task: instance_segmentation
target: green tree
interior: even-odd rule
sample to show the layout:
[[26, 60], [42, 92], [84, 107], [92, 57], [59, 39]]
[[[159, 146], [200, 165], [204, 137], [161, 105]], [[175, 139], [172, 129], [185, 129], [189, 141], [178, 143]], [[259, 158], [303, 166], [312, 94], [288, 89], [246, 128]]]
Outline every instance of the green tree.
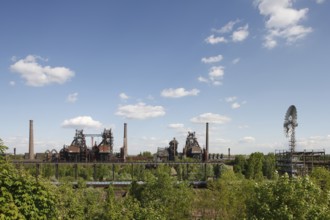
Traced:
[[0, 161], [0, 219], [55, 219], [57, 214], [56, 209], [55, 187], [46, 182], [42, 179], [37, 180], [25, 171], [15, 169], [12, 165], [5, 161]]
[[323, 167], [317, 167], [313, 169], [310, 175], [312, 181], [318, 185], [326, 194], [330, 192], [330, 171]]
[[247, 165], [246, 176], [248, 179], [253, 179], [262, 180], [263, 178], [263, 169], [264, 157], [263, 153], [257, 152], [256, 153], [252, 153], [247, 161]]
[[8, 148], [9, 147], [5, 146], [1, 138], [0, 141], [0, 158], [2, 153], [3, 155], [5, 152]]
[[254, 191], [255, 195], [248, 201], [248, 215], [249, 219], [330, 219], [330, 212], [328, 208], [330, 200], [329, 194], [325, 197], [321, 197], [321, 189], [310, 181], [309, 177], [297, 178], [290, 178], [286, 173], [284, 176], [277, 178], [277, 180], [270, 182], [264, 182], [256, 184]]
[[141, 185], [135, 182], [132, 185], [130, 191], [130, 195], [139, 202], [141, 206], [144, 211], [151, 211], [156, 216], [161, 216], [161, 219], [190, 219], [191, 204], [192, 198], [192, 194], [191, 190], [185, 182], [178, 183], [175, 179], [171, 177], [169, 173], [167, 168], [160, 166], [157, 170], [154, 176], [149, 176], [145, 183], [146, 184]]
[[235, 173], [240, 173], [244, 175], [246, 174], [247, 164], [247, 160], [245, 156], [243, 155], [237, 155], [236, 157], [235, 155], [234, 166], [233, 168]]
[[253, 181], [245, 179], [241, 174], [237, 175], [232, 170], [228, 169], [224, 169], [222, 172], [221, 177], [215, 181], [208, 182], [208, 190], [205, 192], [210, 191], [202, 200], [209, 200], [206, 204], [205, 208], [209, 213], [213, 213], [213, 215], [206, 216], [206, 218], [215, 219], [242, 219], [246, 218], [246, 201], [250, 199], [253, 191]]
[[273, 179], [275, 174], [276, 169], [275, 168], [275, 157], [274, 153], [268, 153], [268, 154], [264, 156], [263, 166], [262, 171], [263, 169], [263, 175], [269, 179]]

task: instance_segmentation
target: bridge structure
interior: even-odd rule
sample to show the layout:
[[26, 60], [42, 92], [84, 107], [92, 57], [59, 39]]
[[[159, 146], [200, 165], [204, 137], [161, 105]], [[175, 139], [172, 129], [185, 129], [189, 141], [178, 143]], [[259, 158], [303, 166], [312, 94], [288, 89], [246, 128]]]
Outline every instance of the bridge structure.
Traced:
[[[179, 165], [183, 168], [186, 175], [189, 175], [192, 166], [196, 166], [200, 167], [203, 171], [203, 181], [200, 180], [191, 180], [191, 184], [196, 187], [203, 186], [207, 183], [204, 180], [208, 179], [207, 168], [208, 165], [217, 165], [221, 167], [228, 163], [227, 161], [219, 161], [197, 162], [139, 162], [97, 162], [93, 163], [79, 162], [71, 163], [73, 162], [49, 162], [25, 160], [13, 160], [12, 162], [16, 167], [23, 166], [31, 166], [35, 167], [35, 177], [38, 178], [41, 174], [41, 170], [43, 166], [49, 166], [54, 168], [55, 172], [55, 176], [56, 180], [60, 180], [59, 170], [61, 166], [66, 166], [73, 170], [73, 175], [75, 180], [78, 181], [78, 171], [80, 166], [88, 167], [92, 167], [93, 173], [93, 177], [94, 181], [88, 182], [90, 186], [101, 187], [108, 185], [125, 185], [129, 184], [133, 181], [134, 177], [134, 168], [140, 166], [144, 167], [144, 169], [151, 169], [156, 168], [161, 165], [170, 167], [171, 168]], [[118, 180], [115, 175], [116, 171], [116, 166], [120, 166], [130, 167], [131, 173], [131, 179], [127, 180]], [[97, 181], [97, 172], [101, 165], [105, 165], [108, 169], [111, 174], [111, 181]]]

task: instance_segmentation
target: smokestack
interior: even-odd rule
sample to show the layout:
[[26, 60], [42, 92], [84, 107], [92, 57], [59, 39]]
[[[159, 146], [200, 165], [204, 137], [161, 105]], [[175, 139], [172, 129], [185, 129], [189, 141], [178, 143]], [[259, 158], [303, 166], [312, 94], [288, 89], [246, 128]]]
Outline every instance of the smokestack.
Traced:
[[34, 141], [33, 126], [33, 120], [30, 120], [29, 123], [29, 159], [32, 160], [34, 159]]
[[126, 160], [127, 154], [127, 123], [124, 123], [124, 144], [123, 149], [124, 147], [123, 151], [124, 155], [123, 156], [124, 161]]
[[207, 122], [206, 125], [206, 153], [205, 158], [206, 156], [205, 161], [207, 162], [208, 161], [209, 151], [209, 130], [208, 132], [209, 128], [209, 124]]
[[230, 153], [230, 148], [228, 148], [228, 156], [229, 160], [231, 156]]

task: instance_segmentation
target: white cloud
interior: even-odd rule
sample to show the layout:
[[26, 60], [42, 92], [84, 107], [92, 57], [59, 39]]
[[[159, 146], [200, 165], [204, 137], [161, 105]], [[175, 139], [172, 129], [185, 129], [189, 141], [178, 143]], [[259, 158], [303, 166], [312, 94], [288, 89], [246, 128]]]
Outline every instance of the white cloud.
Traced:
[[240, 103], [235, 100], [239, 99], [235, 96], [231, 96], [233, 97], [227, 97], [225, 100], [226, 102], [231, 103], [231, 108], [233, 109], [237, 109], [241, 107], [241, 105], [245, 104], [248, 102], [244, 101]]
[[77, 92], [75, 93], [69, 94], [67, 97], [66, 101], [70, 103], [75, 103], [77, 101], [78, 97], [78, 93]]
[[241, 140], [239, 141], [242, 143], [251, 143], [255, 142], [255, 138], [250, 136], [247, 136], [245, 137]]
[[63, 124], [62, 122], [62, 127], [67, 128], [74, 128], [78, 129], [87, 128], [99, 128], [102, 126], [101, 122], [93, 120], [92, 117], [88, 116], [80, 116], [70, 119], [64, 120]]
[[205, 113], [191, 119], [190, 121], [196, 123], [204, 123], [208, 122], [218, 124], [224, 124], [232, 120], [230, 118], [226, 116], [221, 115], [212, 113]]
[[224, 68], [226, 67], [220, 66], [214, 66], [209, 69], [208, 78], [202, 77], [203, 76], [198, 77], [198, 81], [200, 82], [207, 83], [212, 83], [214, 85], [222, 85], [221, 79], [223, 78], [224, 74]]
[[227, 103], [228, 102], [233, 102], [238, 99], [237, 98], [236, 96], [231, 96], [233, 97], [228, 97], [225, 99]]
[[14, 81], [10, 81], [9, 84], [11, 86], [15, 86], [16, 84], [16, 82]]
[[129, 99], [129, 95], [128, 97], [125, 93], [120, 93], [119, 95], [120, 99], [125, 100]]
[[232, 102], [231, 108], [233, 109], [237, 109], [241, 107], [241, 105], [239, 103], [235, 102], [233, 104]]
[[198, 95], [200, 91], [197, 89], [193, 89], [189, 91], [188, 91], [183, 88], [176, 88], [178, 89], [168, 88], [170, 89], [165, 89], [161, 92], [161, 96], [169, 98], [179, 98], [187, 96], [196, 96]]
[[199, 82], [207, 83], [210, 81], [208, 79], [201, 76], [199, 76], [198, 79]]
[[224, 75], [224, 67], [222, 66], [214, 66], [210, 68], [209, 73], [209, 77], [211, 81], [216, 81], [217, 79], [221, 79]]
[[75, 74], [73, 71], [65, 67], [56, 67], [44, 66], [40, 65], [37, 61], [47, 61], [47, 60], [38, 56], [32, 55], [28, 55], [26, 58], [19, 60], [10, 66], [10, 70], [15, 73], [17, 73], [25, 80], [27, 85], [30, 86], [39, 87], [54, 83], [58, 84], [62, 84], [66, 82], [72, 78]]
[[210, 44], [226, 43], [227, 43], [227, 40], [223, 37], [215, 37], [215, 35], [210, 35], [209, 37], [205, 39], [206, 42]]
[[283, 39], [289, 44], [293, 43], [297, 40], [303, 38], [308, 34], [312, 32], [312, 27], [305, 27], [299, 24], [302, 20], [306, 19], [309, 8], [300, 9], [300, 10], [292, 8], [294, 0], [279, 0], [275, 1], [271, 0], [256, 0], [255, 3], [257, 4], [260, 14], [265, 16], [267, 19], [265, 24], [267, 31], [265, 38], [264, 45], [267, 48], [272, 49], [278, 45], [278, 39]]
[[248, 24], [244, 25], [246, 26], [239, 27], [236, 31], [233, 32], [232, 37], [233, 42], [238, 42], [243, 41], [248, 37], [249, 33], [248, 28]]
[[208, 63], [206, 64], [210, 63], [214, 63], [219, 62], [223, 59], [223, 56], [221, 55], [216, 55], [218, 56], [209, 57], [205, 57], [200, 60], [204, 63]]
[[233, 60], [232, 63], [233, 64], [235, 64], [239, 63], [240, 59], [241, 58], [237, 58]]
[[301, 138], [296, 141], [296, 148], [313, 149], [320, 150], [330, 145], [330, 135], [325, 136], [321, 136], [313, 136], [306, 138]]
[[161, 106], [156, 106], [146, 105], [145, 103], [141, 102], [135, 105], [129, 105], [119, 106], [117, 111], [116, 114], [116, 115], [126, 117], [124, 118], [137, 119], [144, 119], [151, 118], [160, 117], [165, 115], [165, 109]]
[[321, 4], [325, 2], [325, 0], [316, 0], [316, 3]]
[[237, 24], [239, 21], [239, 19], [235, 20], [237, 21], [230, 21], [225, 25], [218, 30], [217, 29], [213, 29], [214, 32], [217, 32], [222, 34], [231, 32], [235, 24]]
[[168, 128], [176, 129], [180, 129], [184, 128], [184, 124], [178, 123], [173, 123], [175, 124], [170, 124], [169, 123]]

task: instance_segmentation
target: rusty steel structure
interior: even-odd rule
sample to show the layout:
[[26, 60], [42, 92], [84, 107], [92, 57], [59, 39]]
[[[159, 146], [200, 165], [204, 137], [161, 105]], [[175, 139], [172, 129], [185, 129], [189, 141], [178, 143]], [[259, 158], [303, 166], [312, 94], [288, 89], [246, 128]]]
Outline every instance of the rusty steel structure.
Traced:
[[187, 138], [186, 139], [186, 143], [183, 152], [184, 156], [191, 158], [196, 158], [194, 159], [202, 160], [203, 158], [203, 151], [198, 142], [196, 136], [195, 132], [188, 132]]
[[112, 130], [110, 129], [104, 129], [104, 130], [101, 136], [102, 136], [102, 140], [100, 144], [98, 145], [95, 144], [92, 149], [93, 157], [94, 160], [99, 161], [108, 161], [113, 153], [113, 137]]
[[[105, 161], [109, 161], [113, 154], [113, 135], [111, 129], [105, 129], [101, 135], [95, 134], [84, 134], [82, 130], [77, 130], [73, 141], [69, 146], [65, 146], [60, 150], [59, 157], [59, 161], [66, 162], [90, 162], [97, 161], [101, 162]], [[86, 142], [86, 137], [94, 137], [97, 136], [101, 136], [102, 140], [99, 145], [94, 144], [94, 145], [91, 149], [87, 147]]]

